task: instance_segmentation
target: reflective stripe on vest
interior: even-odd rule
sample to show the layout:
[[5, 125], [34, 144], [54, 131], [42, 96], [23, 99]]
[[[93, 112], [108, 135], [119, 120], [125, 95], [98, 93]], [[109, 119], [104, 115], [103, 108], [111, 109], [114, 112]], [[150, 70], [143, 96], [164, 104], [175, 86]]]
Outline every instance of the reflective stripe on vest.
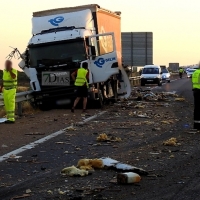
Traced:
[[88, 71], [86, 69], [82, 68], [80, 68], [79, 70], [78, 68], [77, 75], [75, 83], [75, 86], [83, 86], [85, 83], [88, 88], [88, 83], [86, 78]]
[[197, 69], [192, 75], [192, 79], [193, 89], [200, 89], [200, 69]]
[[10, 72], [9, 72], [5, 70], [3, 72], [3, 87], [6, 89], [13, 89], [17, 87], [17, 70], [13, 69], [12, 68], [12, 72], [16, 75], [16, 78], [14, 79], [11, 77]]

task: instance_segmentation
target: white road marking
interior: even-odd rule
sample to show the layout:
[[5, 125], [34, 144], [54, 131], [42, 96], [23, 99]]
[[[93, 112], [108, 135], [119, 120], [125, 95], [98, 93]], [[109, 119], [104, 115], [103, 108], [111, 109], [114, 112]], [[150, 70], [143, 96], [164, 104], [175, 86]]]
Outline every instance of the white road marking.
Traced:
[[[11, 157], [13, 155], [17, 155], [27, 150], [32, 149], [39, 145], [40, 144], [44, 143], [45, 142], [62, 134], [65, 133], [66, 130], [71, 128], [73, 126], [70, 126], [57, 132], [51, 134], [47, 136], [36, 141], [21, 147], [2, 156], [0, 156], [0, 162], [4, 161]], [[101, 112], [84, 120], [81, 122], [78, 123], [80, 124], [84, 124], [102, 115], [106, 113], [106, 111], [102, 111], [104, 112]]]

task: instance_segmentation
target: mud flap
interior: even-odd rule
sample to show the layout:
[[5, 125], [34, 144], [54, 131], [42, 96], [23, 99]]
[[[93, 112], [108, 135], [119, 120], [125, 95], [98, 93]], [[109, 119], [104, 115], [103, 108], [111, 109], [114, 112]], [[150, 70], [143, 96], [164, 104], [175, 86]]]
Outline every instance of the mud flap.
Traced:
[[126, 72], [123, 68], [120, 68], [122, 77], [121, 76], [120, 85], [120, 89], [118, 89], [118, 96], [121, 98], [126, 98], [130, 97], [131, 93], [131, 86], [129, 78]]

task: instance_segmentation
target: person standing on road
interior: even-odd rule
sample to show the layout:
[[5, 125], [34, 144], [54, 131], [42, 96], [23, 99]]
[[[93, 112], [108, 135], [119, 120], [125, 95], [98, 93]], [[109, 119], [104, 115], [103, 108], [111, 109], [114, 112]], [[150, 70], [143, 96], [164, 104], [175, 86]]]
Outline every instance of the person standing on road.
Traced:
[[179, 75], [181, 79], [184, 71], [183, 68], [180, 68], [179, 71]]
[[86, 112], [87, 99], [88, 95], [88, 91], [89, 85], [88, 86], [89, 77], [88, 64], [89, 63], [85, 62], [82, 64], [82, 68], [80, 68], [76, 71], [71, 74], [72, 79], [75, 81], [75, 85], [77, 88], [77, 98], [75, 99], [73, 107], [72, 106], [71, 111], [73, 114], [76, 107], [76, 106], [81, 98], [83, 98], [83, 112]]
[[12, 63], [10, 60], [6, 60], [5, 64], [5, 68], [3, 72], [3, 83], [2, 83], [0, 88], [0, 92], [3, 92], [4, 103], [7, 116], [7, 121], [5, 121], [5, 123], [10, 124], [15, 122], [15, 102], [17, 83], [17, 70], [13, 69], [12, 67]]
[[192, 84], [193, 88], [194, 102], [194, 129], [200, 130], [200, 64], [199, 62], [199, 67], [192, 75]]

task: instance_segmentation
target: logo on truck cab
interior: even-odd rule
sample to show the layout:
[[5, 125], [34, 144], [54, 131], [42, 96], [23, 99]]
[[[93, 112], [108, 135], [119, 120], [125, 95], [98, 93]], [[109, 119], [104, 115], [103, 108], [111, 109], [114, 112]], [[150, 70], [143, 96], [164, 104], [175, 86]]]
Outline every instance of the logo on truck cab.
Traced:
[[62, 22], [64, 21], [64, 17], [60, 16], [57, 17], [53, 19], [51, 19], [47, 22], [50, 22], [53, 26], [57, 26]]
[[102, 68], [103, 66], [106, 62], [110, 62], [116, 60], [115, 56], [114, 58], [110, 58], [104, 59], [105, 58], [100, 58], [96, 61], [94, 63], [97, 67]]

